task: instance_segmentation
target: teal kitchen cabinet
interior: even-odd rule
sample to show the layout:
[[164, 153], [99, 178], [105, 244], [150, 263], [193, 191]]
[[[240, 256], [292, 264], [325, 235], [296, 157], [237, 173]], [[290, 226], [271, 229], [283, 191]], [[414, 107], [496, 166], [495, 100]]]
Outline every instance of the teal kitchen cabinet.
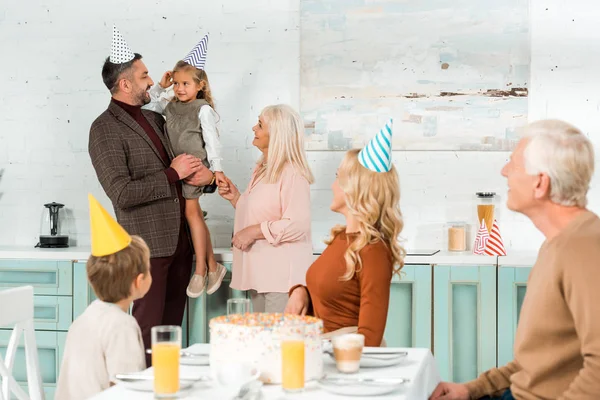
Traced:
[[432, 311], [432, 265], [405, 265], [401, 272], [401, 276], [395, 275], [392, 280], [390, 290], [390, 298], [386, 328], [384, 335], [388, 347], [423, 347], [432, 349], [432, 341], [431, 319]]
[[201, 296], [195, 299], [190, 298], [188, 302], [187, 314], [189, 346], [196, 343], [209, 343], [210, 339], [209, 324], [211, 318], [227, 314], [227, 300], [231, 298], [247, 298], [247, 292], [235, 290], [229, 287], [231, 280], [231, 263], [222, 263], [228, 270], [219, 289], [215, 293], [208, 295], [205, 293]]
[[434, 330], [434, 355], [437, 362], [442, 380], [454, 382], [463, 382], [476, 378], [479, 373], [496, 366], [496, 265], [468, 266], [433, 265], [434, 287], [433, 300]]
[[504, 267], [501, 264], [498, 269], [498, 316], [498, 341], [497, 354], [498, 366], [502, 366], [513, 360], [513, 356], [514, 340], [521, 309], [526, 292], [527, 282], [531, 267], [522, 267], [516, 266]]
[[95, 294], [88, 282], [86, 268], [86, 262], [73, 262], [73, 319], [77, 318], [84, 312], [88, 305], [92, 303], [96, 298]]
[[8, 259], [0, 259], [0, 290], [9, 288], [29, 285], [33, 286], [35, 295], [56, 295], [71, 296], [73, 280], [72, 273], [73, 270], [71, 261], [22, 260]]
[[[66, 332], [36, 331], [35, 335], [41, 374], [46, 400], [53, 400], [58, 380], [59, 369], [62, 358], [66, 336]], [[23, 344], [23, 340], [20, 340], [21, 345], [17, 350], [15, 361], [13, 368], [13, 375], [17, 381], [27, 391], [27, 379], [25, 357], [25, 350]], [[4, 358], [12, 330], [0, 330], [0, 353]]]

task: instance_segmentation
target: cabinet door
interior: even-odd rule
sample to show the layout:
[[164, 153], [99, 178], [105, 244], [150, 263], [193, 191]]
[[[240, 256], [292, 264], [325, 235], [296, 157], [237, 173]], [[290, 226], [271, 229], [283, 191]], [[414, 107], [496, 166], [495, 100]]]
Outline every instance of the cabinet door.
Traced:
[[[229, 287], [231, 280], [231, 273], [227, 272], [220, 287], [215, 293], [208, 295], [205, 293], [201, 296], [195, 299], [190, 298], [188, 303], [189, 345], [197, 343], [209, 343], [210, 337], [208, 324], [212, 318], [226, 314], [227, 300], [231, 298], [247, 298], [247, 292], [235, 290]], [[230, 271], [231, 267], [231, 263], [224, 263], [225, 267]]]
[[498, 267], [498, 351], [497, 355], [498, 361], [498, 366], [502, 366], [513, 360], [514, 339], [520, 315], [521, 307], [525, 296], [528, 277], [532, 267]]
[[481, 372], [496, 366], [496, 266], [447, 266], [437, 265], [433, 267], [434, 283], [434, 354], [439, 367], [442, 381], [463, 382], [476, 378]]
[[59, 295], [72, 296], [72, 266], [70, 261], [49, 261], [27, 260], [0, 260], [0, 290], [8, 288], [30, 285], [34, 287], [34, 294], [39, 295]]
[[87, 279], [86, 264], [85, 262], [73, 262], [73, 319], [75, 319], [84, 312], [88, 305], [96, 299], [95, 293], [89, 284]]
[[405, 265], [401, 272], [401, 277], [394, 275], [391, 285], [387, 322], [384, 336], [388, 347], [425, 347], [431, 349], [431, 345], [432, 283], [432, 265]]
[[72, 322], [73, 313], [72, 308], [72, 297], [68, 296], [34, 296], [34, 321], [36, 330], [50, 330], [67, 331]]
[[[36, 331], [36, 341], [40, 366], [40, 370], [46, 396], [46, 400], [53, 400], [55, 391], [66, 338], [66, 332], [58, 332]], [[27, 379], [25, 359], [25, 351], [21, 339], [21, 345], [17, 350], [17, 354], [13, 370], [13, 375], [27, 392]], [[4, 358], [12, 330], [0, 330], [0, 353]]]

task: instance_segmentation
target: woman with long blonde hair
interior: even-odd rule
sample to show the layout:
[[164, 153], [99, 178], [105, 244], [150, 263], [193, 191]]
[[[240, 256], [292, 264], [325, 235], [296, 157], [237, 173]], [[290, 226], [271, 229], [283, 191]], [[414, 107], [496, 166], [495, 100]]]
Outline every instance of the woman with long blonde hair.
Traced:
[[394, 273], [399, 273], [403, 265], [405, 252], [398, 240], [403, 224], [399, 203], [400, 198], [399, 179], [395, 168], [391, 163], [391, 123], [389, 133], [389, 147], [386, 151], [378, 149], [369, 156], [368, 149], [374, 143], [381, 143], [382, 139], [375, 139], [363, 150], [352, 150], [347, 152], [339, 167], [336, 179], [332, 185], [333, 197], [331, 210], [345, 216], [346, 224], [332, 229], [327, 248], [307, 271], [307, 286], [299, 285], [291, 289], [286, 312], [303, 314], [312, 313], [323, 320], [325, 333], [341, 330], [346, 332], [355, 331], [365, 336], [365, 346], [378, 346], [382, 344], [387, 317], [391, 280]]
[[310, 204], [310, 185], [314, 181], [304, 151], [304, 125], [298, 113], [285, 104], [265, 107], [253, 129], [254, 134], [253, 143], [262, 153], [253, 173], [249, 186], [244, 193], [240, 193], [236, 186], [226, 177], [226, 183], [219, 185], [219, 194], [229, 201], [236, 210], [235, 214], [233, 243], [232, 288], [250, 291], [254, 312], [282, 312], [287, 304], [289, 290], [292, 286], [305, 283], [306, 272], [311, 263], [312, 255]]

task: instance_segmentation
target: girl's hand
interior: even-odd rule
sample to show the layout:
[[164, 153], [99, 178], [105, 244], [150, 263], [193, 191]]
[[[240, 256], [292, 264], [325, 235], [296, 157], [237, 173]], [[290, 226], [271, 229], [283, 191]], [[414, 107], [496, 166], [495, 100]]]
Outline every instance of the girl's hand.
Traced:
[[172, 85], [172, 71], [166, 71], [163, 75], [159, 83], [160, 86], [164, 89], [166, 89]]
[[239, 191], [236, 186], [232, 183], [230, 179], [224, 176], [226, 182], [218, 183], [218, 191], [220, 196], [229, 201], [232, 202], [240, 196]]
[[215, 174], [215, 178], [217, 185], [217, 186], [221, 186], [223, 184], [227, 185], [227, 179], [223, 172], [219, 171], [216, 171]]

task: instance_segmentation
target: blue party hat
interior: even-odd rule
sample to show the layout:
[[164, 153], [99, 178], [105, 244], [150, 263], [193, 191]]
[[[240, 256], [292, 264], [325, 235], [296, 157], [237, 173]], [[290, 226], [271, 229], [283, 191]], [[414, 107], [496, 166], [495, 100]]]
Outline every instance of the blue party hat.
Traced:
[[377, 134], [359, 153], [358, 158], [361, 165], [375, 172], [389, 172], [392, 166], [392, 129], [393, 121], [391, 118], [382, 129]]

